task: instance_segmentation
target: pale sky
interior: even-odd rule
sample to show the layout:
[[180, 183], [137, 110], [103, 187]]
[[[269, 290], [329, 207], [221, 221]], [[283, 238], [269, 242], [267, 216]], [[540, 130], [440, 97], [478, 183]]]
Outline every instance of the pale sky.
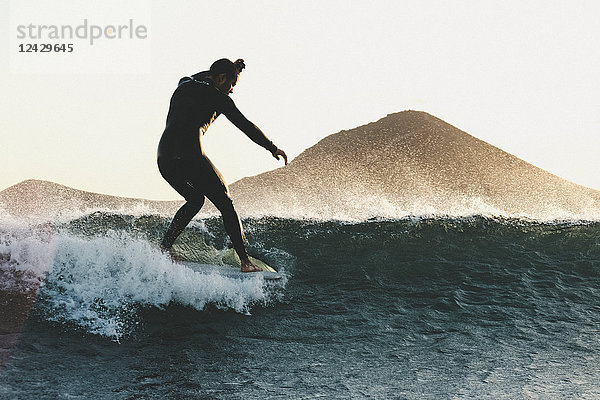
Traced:
[[[0, 65], [2, 128], [0, 190], [28, 178], [44, 179], [92, 192], [153, 199], [180, 199], [158, 173], [155, 157], [170, 98], [179, 78], [206, 69], [218, 58], [244, 58], [247, 65], [232, 96], [240, 110], [292, 158], [327, 135], [377, 120], [388, 114], [408, 109], [425, 111], [477, 137], [546, 170], [581, 185], [600, 189], [600, 40], [600, 1], [311, 1], [138, 1], [126, 16], [148, 26], [148, 35], [142, 45], [151, 48], [149, 60], [116, 51], [88, 71], [70, 72], [75, 55], [61, 54], [65, 71], [26, 72], [4, 56]], [[229, 183], [282, 165], [221, 116], [203, 136], [207, 153]], [[67, 20], [122, 18], [125, 12], [114, 5], [97, 11], [73, 7], [61, 16]], [[11, 30], [9, 2], [1, 2], [0, 30], [5, 55], [15, 50], [16, 31]], [[28, 54], [41, 71], [45, 54]], [[47, 16], [37, 24], [60, 23]], [[143, 66], [133, 69], [123, 63], [136, 61]], [[111, 43], [87, 49], [105, 51]], [[12, 7], [23, 7], [15, 0]]]

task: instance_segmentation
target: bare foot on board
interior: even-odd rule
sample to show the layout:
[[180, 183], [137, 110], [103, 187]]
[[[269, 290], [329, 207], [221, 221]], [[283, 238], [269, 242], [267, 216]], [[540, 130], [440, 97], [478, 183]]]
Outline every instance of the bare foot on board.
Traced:
[[263, 270], [262, 269], [251, 262], [249, 258], [245, 260], [241, 260], [241, 271], [244, 272], [260, 272]]

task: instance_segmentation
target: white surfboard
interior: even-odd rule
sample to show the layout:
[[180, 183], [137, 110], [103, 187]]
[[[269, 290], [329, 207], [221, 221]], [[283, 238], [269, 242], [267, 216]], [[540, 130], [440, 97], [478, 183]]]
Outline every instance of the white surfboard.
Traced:
[[[206, 264], [184, 261], [183, 264], [195, 271], [205, 274], [210, 274], [215, 273], [222, 276], [242, 280], [255, 278], [259, 276], [263, 278], [266, 281], [278, 281], [282, 279], [282, 276], [274, 270], [271, 271], [265, 270], [258, 272], [242, 272], [239, 267], [235, 267], [228, 265], [222, 265]], [[258, 265], [256, 258], [251, 260], [257, 265]]]
[[241, 272], [241, 262], [234, 249], [229, 249], [221, 251], [206, 246], [197, 248], [187, 242], [185, 246], [178, 246], [174, 252], [178, 262], [186, 266], [195, 271], [208, 274], [214, 273], [231, 278], [246, 279], [258, 276], [262, 276], [267, 281], [276, 281], [282, 279], [282, 275], [278, 273], [275, 269], [259, 259], [252, 257], [249, 258], [255, 265], [263, 270], [259, 272]]

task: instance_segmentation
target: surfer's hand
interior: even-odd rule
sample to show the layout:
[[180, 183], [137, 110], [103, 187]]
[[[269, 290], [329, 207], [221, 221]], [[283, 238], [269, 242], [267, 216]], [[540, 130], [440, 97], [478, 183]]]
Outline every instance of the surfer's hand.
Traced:
[[282, 156], [284, 159], [285, 165], [289, 165], [288, 164], [287, 156], [283, 150], [279, 149], [277, 149], [273, 154], [272, 152], [273, 157], [278, 160], [281, 158], [278, 156]]

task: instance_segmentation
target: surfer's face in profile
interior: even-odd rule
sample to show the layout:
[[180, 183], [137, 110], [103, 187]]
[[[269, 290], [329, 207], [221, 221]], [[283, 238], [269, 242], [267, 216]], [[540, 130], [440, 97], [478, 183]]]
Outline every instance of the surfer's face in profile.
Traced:
[[233, 89], [237, 83], [239, 79], [239, 74], [238, 74], [232, 79], [228, 79], [226, 74], [220, 74], [216, 80], [215, 81], [215, 85], [219, 91], [220, 91], [225, 94], [229, 95], [229, 94], [233, 93]]

